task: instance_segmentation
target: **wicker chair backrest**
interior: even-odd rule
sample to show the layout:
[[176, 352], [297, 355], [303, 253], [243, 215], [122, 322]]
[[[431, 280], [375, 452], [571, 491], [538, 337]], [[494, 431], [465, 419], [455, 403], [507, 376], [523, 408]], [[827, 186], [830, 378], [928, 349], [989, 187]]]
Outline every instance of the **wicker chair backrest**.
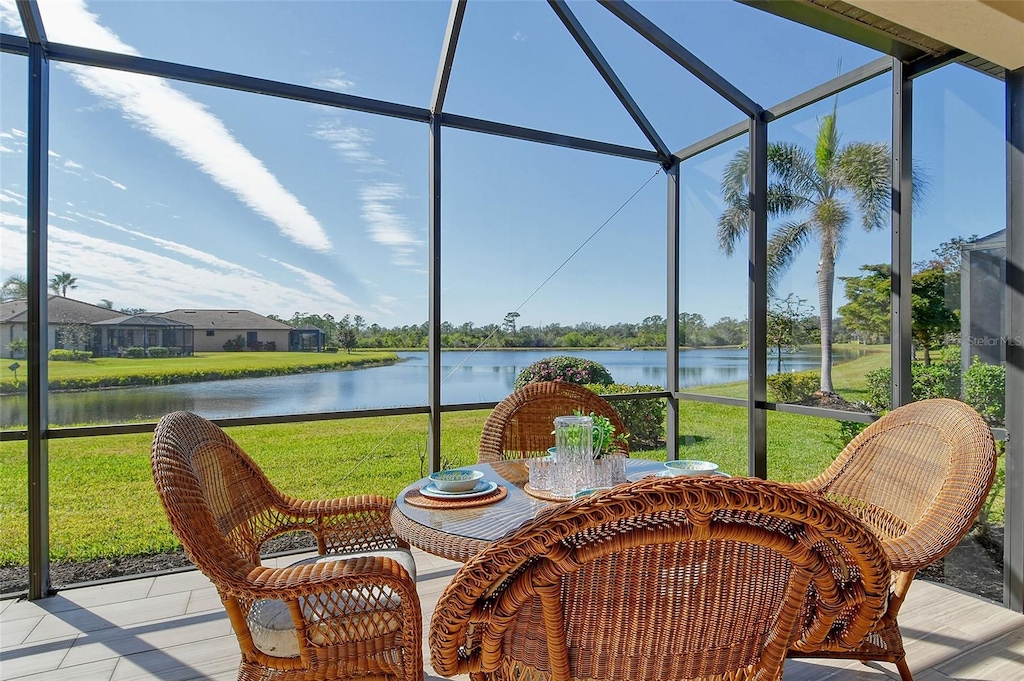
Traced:
[[[430, 639], [433, 668], [442, 675], [488, 672], [495, 678], [608, 679], [780, 679], [788, 646], [796, 640], [858, 642], [885, 610], [890, 570], [880, 544], [867, 529], [835, 505], [809, 492], [757, 479], [682, 478], [648, 478], [550, 510], [474, 557], [458, 572], [434, 609]], [[813, 602], [807, 600], [808, 591], [818, 594]]]
[[[577, 410], [586, 415], [592, 413], [608, 417], [618, 434], [626, 432], [622, 419], [608, 401], [585, 387], [560, 381], [548, 381], [529, 384], [511, 394], [495, 407], [485, 422], [478, 452], [478, 462], [489, 463], [501, 460], [545, 456], [548, 449], [554, 445], [553, 424], [555, 417], [572, 414]], [[622, 446], [622, 452], [628, 455], [628, 447]]]
[[159, 422], [154, 434], [151, 462], [155, 483], [172, 528], [191, 560], [213, 580], [220, 573], [227, 577], [258, 563], [260, 547], [267, 537], [275, 514], [275, 489], [253, 460], [218, 426], [192, 413], [180, 411], [165, 415]]
[[[897, 408], [870, 425], [851, 442], [825, 472], [803, 485], [837, 502], [872, 527], [882, 540], [898, 538], [912, 529], [928, 540], [914, 543], [917, 547], [928, 546], [928, 555], [890, 556], [911, 563], [930, 563], [951, 551], [969, 529], [986, 499], [995, 474], [996, 454], [991, 429], [980, 415], [965, 403], [949, 399], [929, 399]], [[893, 546], [893, 550], [916, 552], [915, 546]]]

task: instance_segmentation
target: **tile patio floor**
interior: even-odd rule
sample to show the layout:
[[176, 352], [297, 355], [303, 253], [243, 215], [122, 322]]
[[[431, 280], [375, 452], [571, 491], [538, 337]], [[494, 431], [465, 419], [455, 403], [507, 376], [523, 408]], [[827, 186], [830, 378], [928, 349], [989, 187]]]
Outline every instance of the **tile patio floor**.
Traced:
[[[0, 679], [116, 681], [130, 680], [181, 681], [193, 679], [235, 680], [239, 655], [237, 645], [214, 589], [201, 573], [190, 571], [177, 574], [61, 591], [57, 596], [37, 602], [0, 600]], [[919, 581], [913, 586], [900, 618], [911, 668], [917, 681], [1024, 681], [1024, 615], [1012, 613], [990, 602], [936, 584]], [[858, 662], [787, 661], [785, 681], [886, 681], [899, 678], [892, 665], [863, 665]], [[426, 625], [439, 596], [459, 565], [418, 551], [419, 589]], [[432, 671], [427, 657], [426, 680], [437, 681]]]

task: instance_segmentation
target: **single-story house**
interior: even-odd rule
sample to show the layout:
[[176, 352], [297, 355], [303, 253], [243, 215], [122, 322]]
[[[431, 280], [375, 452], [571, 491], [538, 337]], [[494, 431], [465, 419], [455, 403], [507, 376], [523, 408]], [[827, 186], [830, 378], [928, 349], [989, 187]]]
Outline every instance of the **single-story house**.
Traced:
[[[48, 300], [48, 348], [53, 349], [59, 348], [97, 351], [94, 325], [100, 322], [119, 320], [129, 316], [114, 310], [57, 295], [49, 295]], [[0, 358], [24, 357], [22, 353], [14, 353], [10, 348], [10, 342], [17, 340], [27, 340], [28, 325], [27, 302], [24, 298], [0, 303]]]
[[155, 314], [137, 314], [96, 322], [92, 326], [95, 331], [93, 355], [114, 356], [122, 356], [129, 347], [141, 347], [148, 352], [149, 348], [158, 347], [167, 348], [169, 354], [175, 356], [187, 356], [193, 354], [193, 344], [194, 330], [190, 325], [174, 321]]
[[194, 352], [224, 351], [226, 343], [240, 342], [241, 346], [248, 349], [286, 351], [290, 346], [292, 327], [286, 323], [246, 310], [175, 309], [158, 314], [159, 316], [178, 323], [190, 326], [194, 329]]

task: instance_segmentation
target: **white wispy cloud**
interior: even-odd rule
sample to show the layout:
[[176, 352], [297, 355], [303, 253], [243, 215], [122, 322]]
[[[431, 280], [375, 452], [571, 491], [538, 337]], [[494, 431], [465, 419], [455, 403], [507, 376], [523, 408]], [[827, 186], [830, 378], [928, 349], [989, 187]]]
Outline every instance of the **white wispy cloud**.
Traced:
[[57, 153], [51, 150], [48, 150], [48, 155], [51, 157], [58, 158], [62, 157]]
[[127, 187], [119, 182], [116, 181], [99, 173], [93, 172], [93, 175], [98, 178], [106, 181], [116, 188], [123, 190], [127, 190]]
[[372, 133], [366, 129], [345, 125], [338, 121], [323, 121], [315, 132], [315, 136], [329, 143], [330, 147], [339, 152], [344, 159], [365, 171], [370, 170], [370, 166], [384, 166], [384, 161], [370, 152], [369, 147], [373, 140]]
[[360, 191], [362, 203], [361, 215], [370, 227], [370, 236], [376, 242], [392, 248], [394, 253], [392, 261], [397, 265], [410, 266], [417, 263], [411, 256], [422, 242], [416, 238], [408, 227], [408, 220], [394, 207], [396, 202], [406, 198], [404, 189], [395, 183], [378, 183], [364, 187]]
[[5, 32], [24, 37], [25, 35], [21, 22], [20, 16], [17, 9], [15, 0], [0, 0], [0, 28]]
[[353, 81], [346, 78], [343, 71], [335, 69], [330, 71], [313, 81], [313, 86], [324, 89], [346, 92], [351, 90], [356, 85]]
[[516, 31], [512, 37], [514, 41], [522, 42], [527, 40], [528, 36], [521, 31]]
[[19, 153], [19, 151], [15, 149], [7, 147], [1, 144], [0, 145], [0, 153]]
[[0, 202], [7, 203], [12, 203], [17, 206], [22, 206], [23, 202], [5, 193], [0, 193]]
[[[86, 234], [60, 226], [49, 224], [49, 265], [55, 271], [70, 271], [80, 278], [76, 298], [88, 301], [107, 298], [119, 305], [141, 306], [153, 312], [183, 307], [245, 308], [264, 314], [273, 313], [287, 315], [296, 309], [324, 309], [324, 290], [283, 285], [256, 274], [248, 276], [244, 286], [239, 286], [239, 266], [227, 267], [224, 262], [214, 258], [209, 262], [195, 262], [197, 251], [190, 254], [187, 260]], [[13, 272], [24, 271], [26, 222], [23, 217], [0, 212], [0, 240], [5, 244], [0, 256], [0, 269]], [[362, 312], [343, 300], [331, 297], [336, 306], [331, 312], [338, 316]]]
[[82, 165], [73, 161], [69, 159], [65, 159], [63, 166], [68, 169], [82, 169], [83, 167]]
[[[169, 145], [182, 157], [194, 163], [220, 185], [234, 194], [253, 211], [274, 223], [282, 235], [303, 246], [318, 251], [329, 251], [332, 243], [321, 225], [309, 212], [246, 147], [236, 140], [221, 120], [209, 112], [205, 106], [170, 86], [166, 80], [124, 72], [65, 65], [79, 84], [103, 100], [117, 107], [128, 121]], [[47, 0], [48, 11], [43, 11], [50, 40], [134, 55], [138, 54], [136, 50], [122, 41], [114, 32], [99, 23], [97, 16], [88, 10], [83, 0], [63, 0], [57, 7], [53, 0]]]
[[354, 308], [355, 304], [353, 300], [336, 289], [332, 281], [322, 276], [291, 264], [268, 257], [267, 259], [298, 276], [309, 290], [317, 292], [325, 300], [338, 304]]
[[[412, 255], [423, 242], [416, 237], [407, 220], [397, 207], [397, 203], [407, 198], [404, 189], [394, 182], [369, 181], [360, 188], [361, 214], [368, 227], [369, 236], [373, 241], [392, 249], [392, 263], [407, 268], [418, 264]], [[349, 163], [365, 174], [380, 173], [386, 163], [370, 150], [374, 138], [368, 130], [344, 124], [339, 120], [322, 121], [313, 135], [327, 142]]]

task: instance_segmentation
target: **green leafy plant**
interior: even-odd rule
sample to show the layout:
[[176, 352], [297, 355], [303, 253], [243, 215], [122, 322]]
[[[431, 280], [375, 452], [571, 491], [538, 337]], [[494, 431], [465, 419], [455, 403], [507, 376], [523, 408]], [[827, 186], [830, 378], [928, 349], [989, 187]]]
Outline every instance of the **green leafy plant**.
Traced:
[[19, 356], [23, 358], [27, 356], [28, 343], [26, 339], [22, 338], [18, 338], [10, 341], [8, 345], [9, 350], [13, 356]]
[[615, 427], [608, 417], [591, 412], [587, 415], [577, 409], [574, 414], [578, 416], [588, 416], [593, 420], [592, 439], [596, 451], [595, 458], [599, 458], [616, 450], [628, 448], [629, 433], [625, 432], [617, 433]]
[[[958, 361], [942, 361], [929, 364], [921, 362], [912, 362], [911, 367], [912, 385], [911, 389], [913, 401], [943, 397], [958, 399], [960, 395], [960, 366]], [[877, 413], [891, 409], [891, 368], [885, 367], [868, 372], [866, 376], [868, 395], [866, 402], [868, 407]]]
[[799, 403], [812, 395], [820, 387], [820, 379], [817, 372], [782, 372], [771, 375], [767, 379], [768, 385], [773, 401], [787, 403]]
[[964, 375], [964, 401], [973, 407], [988, 421], [994, 423], [1003, 423], [1005, 416], [1005, 389], [1006, 371], [1005, 366], [982, 363], [976, 356]]
[[49, 352], [48, 356], [50, 360], [57, 361], [89, 361], [92, 357], [92, 352], [66, 349], [54, 349]]
[[159, 358], [165, 358], [170, 356], [170, 352], [169, 348], [160, 346], [156, 346], [148, 348], [148, 357]]

